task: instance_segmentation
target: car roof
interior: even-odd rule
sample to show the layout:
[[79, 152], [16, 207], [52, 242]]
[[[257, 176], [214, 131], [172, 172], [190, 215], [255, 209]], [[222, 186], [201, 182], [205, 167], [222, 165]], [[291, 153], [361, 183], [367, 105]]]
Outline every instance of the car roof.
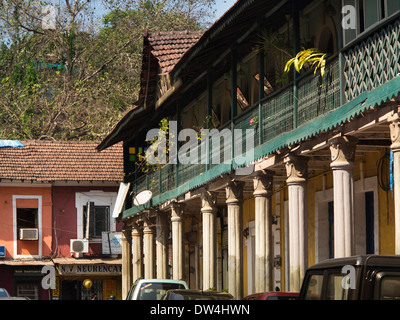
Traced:
[[274, 292], [267, 292], [255, 293], [247, 296], [243, 299], [250, 297], [259, 297], [264, 298], [270, 296], [299, 296], [299, 292], [285, 292], [278, 291]]
[[373, 266], [400, 266], [400, 256], [390, 255], [359, 255], [355, 256], [340, 258], [329, 259], [321, 262], [309, 267], [309, 270], [315, 270], [325, 268], [334, 268], [346, 265], [360, 266], [364, 265]]
[[136, 281], [139, 282], [144, 282], [161, 283], [173, 283], [186, 284], [186, 282], [182, 280], [164, 279], [140, 279]]
[[192, 294], [211, 295], [224, 295], [231, 296], [231, 294], [226, 292], [212, 291], [206, 291], [194, 289], [170, 289], [172, 290], [168, 290], [168, 292], [179, 293], [177, 294], [185, 293]]

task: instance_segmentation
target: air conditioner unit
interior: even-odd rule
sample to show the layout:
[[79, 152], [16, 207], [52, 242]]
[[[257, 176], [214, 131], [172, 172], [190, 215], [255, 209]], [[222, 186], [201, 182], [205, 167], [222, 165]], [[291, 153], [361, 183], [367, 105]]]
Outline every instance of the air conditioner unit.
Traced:
[[89, 251], [89, 245], [88, 240], [84, 239], [71, 239], [70, 242], [70, 252], [75, 253], [88, 253]]
[[21, 228], [20, 231], [20, 240], [38, 240], [38, 229], [36, 228]]

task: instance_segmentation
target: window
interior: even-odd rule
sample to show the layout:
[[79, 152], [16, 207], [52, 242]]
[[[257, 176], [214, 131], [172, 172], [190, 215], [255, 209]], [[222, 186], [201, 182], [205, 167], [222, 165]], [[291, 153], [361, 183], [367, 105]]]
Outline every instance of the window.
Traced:
[[328, 278], [328, 282], [327, 295], [328, 300], [348, 300], [349, 294], [350, 289], [347, 287], [343, 285], [343, 280], [345, 276], [345, 274], [330, 274]]
[[357, 17], [357, 29], [348, 29], [344, 30], [344, 43], [346, 44], [355, 39], [358, 35], [362, 33], [366, 30], [373, 26], [380, 21], [392, 15], [400, 10], [400, 0], [343, 0], [343, 6], [349, 5], [353, 6], [356, 10]]
[[30, 283], [28, 282], [26, 283], [18, 283], [16, 288], [17, 293], [17, 297], [25, 297], [30, 299], [31, 300], [38, 300], [39, 298], [39, 285], [34, 283]]
[[36, 208], [17, 208], [17, 224], [18, 236], [20, 233], [20, 229], [27, 228], [38, 228], [38, 209]]
[[329, 232], [329, 257], [330, 259], [334, 258], [334, 202], [332, 201], [331, 200], [328, 204], [328, 212]]
[[83, 226], [86, 238], [102, 238], [102, 231], [110, 231], [110, 206], [96, 206], [94, 202], [88, 202], [83, 208]]
[[390, 273], [382, 272], [377, 275], [376, 279], [379, 285], [377, 287], [377, 300], [400, 300], [400, 273]]
[[375, 243], [374, 228], [375, 230], [374, 223], [374, 192], [366, 192], [365, 194], [365, 198], [366, 230], [366, 254], [374, 254], [375, 252]]
[[99, 190], [93, 190], [85, 192], [77, 192], [75, 195], [75, 204], [77, 212], [77, 239], [88, 239], [93, 240], [93, 243], [101, 243], [102, 233], [104, 231], [116, 231], [116, 224], [112, 216], [112, 215], [117, 199], [118, 192], [106, 192]]
[[79, 287], [81, 295], [81, 300], [91, 300], [94, 294], [98, 295], [97, 296], [97, 300], [103, 300], [103, 280], [92, 280], [92, 287], [88, 290], [84, 287], [83, 282], [84, 281], [79, 281]]
[[184, 285], [173, 283], [142, 283], [138, 296], [138, 300], [161, 300], [161, 298], [165, 295], [168, 290], [177, 289], [185, 289]]
[[321, 274], [314, 274], [309, 277], [309, 278], [306, 285], [306, 295], [305, 300], [321, 300], [322, 296], [323, 275]]

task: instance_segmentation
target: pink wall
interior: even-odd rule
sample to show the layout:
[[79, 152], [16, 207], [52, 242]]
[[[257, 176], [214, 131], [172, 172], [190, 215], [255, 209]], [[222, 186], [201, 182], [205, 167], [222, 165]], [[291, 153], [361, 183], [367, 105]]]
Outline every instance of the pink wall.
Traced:
[[[70, 248], [70, 239], [77, 239], [77, 211], [75, 205], [75, 194], [78, 192], [87, 192], [97, 190], [101, 190], [105, 192], [118, 192], [118, 187], [80, 187], [70, 186], [60, 187], [53, 187], [53, 224], [54, 228], [53, 233], [54, 239], [53, 244], [53, 248], [58, 256], [71, 257]], [[90, 244], [90, 254], [102, 254], [102, 249], [101, 244]], [[117, 231], [121, 231], [121, 223], [117, 227]]]

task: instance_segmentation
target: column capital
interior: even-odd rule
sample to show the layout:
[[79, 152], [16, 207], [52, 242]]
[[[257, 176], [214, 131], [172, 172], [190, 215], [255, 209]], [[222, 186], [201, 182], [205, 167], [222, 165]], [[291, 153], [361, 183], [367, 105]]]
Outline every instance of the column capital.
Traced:
[[201, 212], [203, 213], [207, 212], [209, 213], [213, 213], [218, 210], [217, 209], [216, 207], [217, 201], [217, 193], [206, 190], [206, 191], [203, 192], [201, 196]]
[[394, 114], [388, 117], [388, 122], [390, 122], [389, 126], [390, 130], [390, 134], [392, 145], [391, 144], [391, 149], [395, 152], [400, 150], [400, 117], [399, 113], [394, 113]]
[[124, 240], [129, 240], [127, 241], [131, 240], [132, 236], [132, 229], [130, 228], [124, 227], [122, 230], [122, 235], [121, 239]]
[[137, 223], [134, 223], [132, 226], [132, 236], [141, 236], [142, 234], [142, 230], [141, 226]]
[[243, 181], [232, 180], [232, 181], [227, 183], [226, 186], [226, 204], [238, 204], [242, 202], [243, 198], [243, 188], [245, 183]]
[[153, 219], [147, 218], [144, 219], [144, 224], [143, 233], [146, 234], [154, 234], [155, 232], [154, 227], [154, 223]]
[[267, 171], [261, 170], [263, 171], [257, 171], [256, 174], [253, 179], [254, 192], [253, 193], [254, 197], [265, 197], [269, 195], [272, 195], [273, 189], [272, 191], [273, 185], [273, 172]]
[[290, 154], [285, 157], [284, 162], [286, 167], [287, 177], [287, 183], [290, 184], [295, 184], [302, 183], [306, 182], [306, 181], [308, 177], [308, 158], [294, 155]]
[[184, 216], [183, 208], [183, 204], [179, 204], [178, 202], [172, 202], [171, 205], [171, 220], [172, 222], [177, 221], [182, 221], [182, 220]]
[[349, 136], [341, 136], [333, 138], [328, 141], [330, 146], [331, 156], [331, 166], [333, 169], [337, 167], [354, 166], [356, 146], [358, 141], [357, 137]]

